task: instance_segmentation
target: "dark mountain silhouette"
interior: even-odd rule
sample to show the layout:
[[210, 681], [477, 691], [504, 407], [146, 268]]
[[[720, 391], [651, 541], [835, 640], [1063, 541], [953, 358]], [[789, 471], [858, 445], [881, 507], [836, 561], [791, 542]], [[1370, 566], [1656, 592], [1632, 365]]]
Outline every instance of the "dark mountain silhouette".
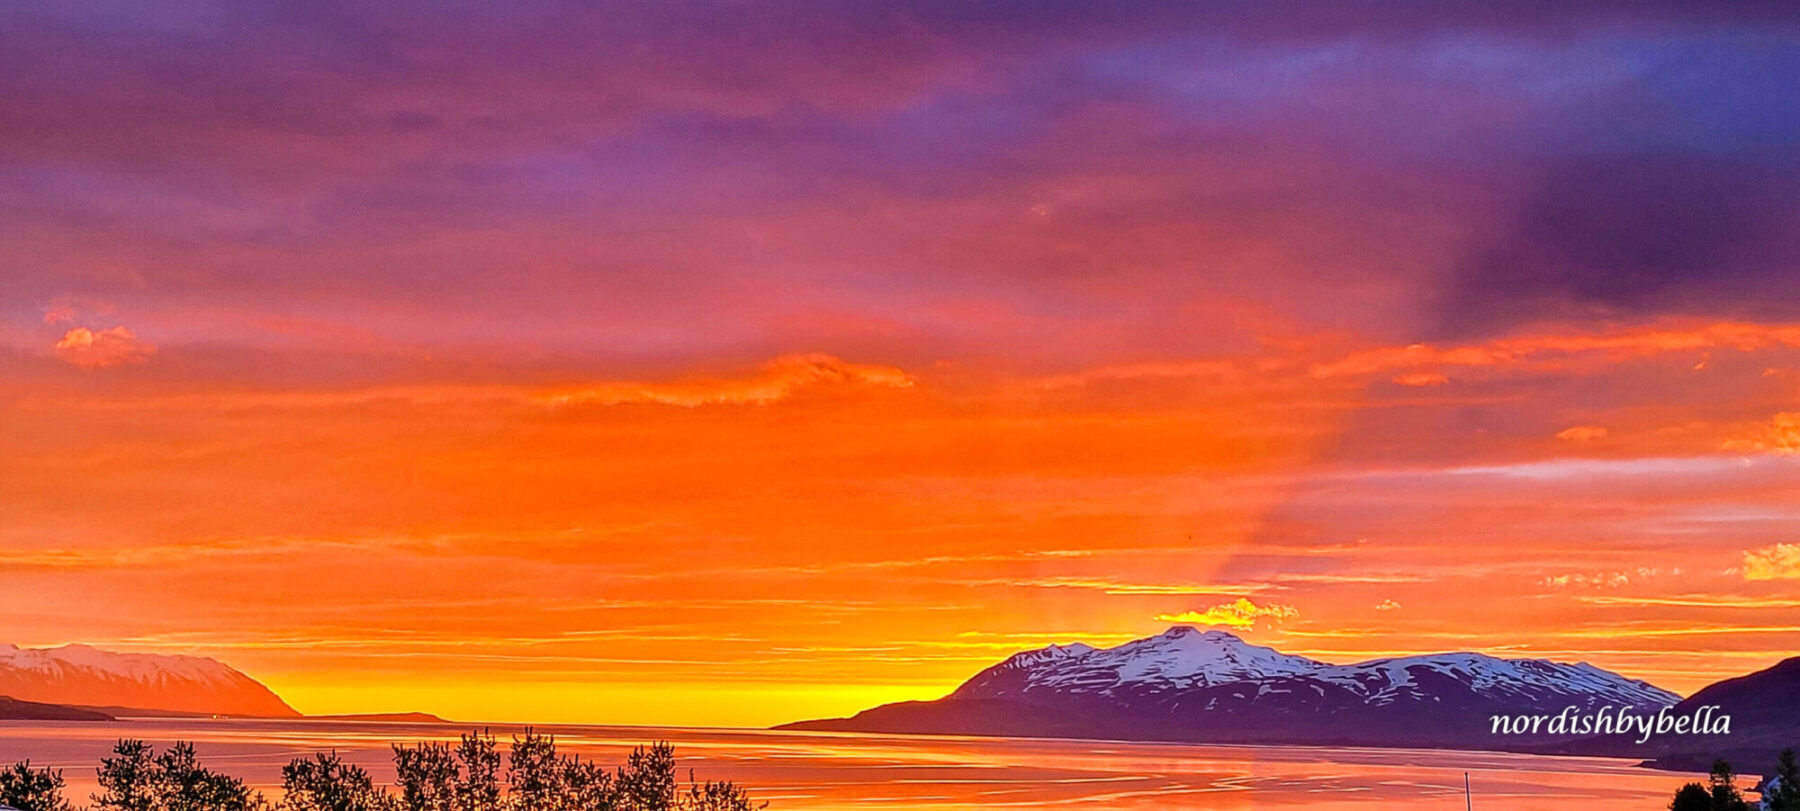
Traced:
[[105, 713], [87, 709], [62, 705], [18, 700], [9, 696], [0, 696], [0, 720], [98, 721], [114, 721], [113, 717]]
[[26, 701], [118, 709], [106, 715], [155, 714], [186, 714], [281, 718], [296, 718], [300, 715], [265, 686], [242, 673], [215, 660], [202, 657], [116, 653], [81, 645], [29, 650], [9, 645], [0, 647], [0, 694]]
[[1590, 665], [1501, 658], [1465, 652], [1382, 659], [1350, 665], [1332, 665], [1249, 644], [1229, 633], [1176, 627], [1161, 635], [1102, 650], [1079, 644], [1023, 652], [979, 673], [944, 699], [879, 706], [848, 718], [798, 722], [781, 729], [1239, 743], [1279, 743], [1493, 749], [1518, 749], [1550, 738], [1494, 735], [1490, 719], [1493, 715], [1556, 714], [1571, 706], [1587, 712], [1608, 706], [1653, 712], [1680, 700], [1676, 694]]
[[1791, 747], [1800, 750], [1800, 657], [1792, 657], [1766, 669], [1738, 677], [1723, 680], [1700, 690], [1671, 708], [1670, 715], [1687, 716], [1704, 707], [1719, 707], [1715, 715], [1730, 716], [1729, 735], [1658, 735], [1642, 745], [1621, 747], [1616, 744], [1582, 747], [1590, 751], [1610, 749], [1616, 755], [1623, 747], [1627, 755], [1646, 758], [1655, 767], [1687, 771], [1705, 771], [1715, 759], [1725, 759], [1745, 773], [1766, 773], [1773, 765], [1781, 749]]

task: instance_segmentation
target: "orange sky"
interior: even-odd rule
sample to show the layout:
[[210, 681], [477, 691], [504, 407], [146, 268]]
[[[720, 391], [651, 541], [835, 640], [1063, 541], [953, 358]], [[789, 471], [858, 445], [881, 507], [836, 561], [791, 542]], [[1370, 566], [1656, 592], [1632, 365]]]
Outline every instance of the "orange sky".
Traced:
[[[1178, 620], [1221, 623], [1259, 642], [1331, 660], [1453, 648], [1590, 660], [1682, 691], [1777, 660], [1800, 638], [1800, 557], [1792, 544], [1795, 422], [1777, 411], [1794, 392], [1800, 328], [1690, 322], [1631, 329], [1530, 334], [1462, 345], [1385, 347], [1283, 342], [1264, 352], [1026, 376], [946, 362], [915, 370], [817, 355], [789, 355], [758, 366], [645, 380], [379, 385], [296, 391], [221, 385], [166, 391], [133, 378], [173, 352], [130, 366], [56, 372], [51, 358], [31, 362], [43, 378], [7, 394], [7, 626], [27, 645], [79, 640], [128, 649], [207, 652], [242, 667], [310, 713], [422, 708], [458, 718], [752, 724], [847, 711], [884, 700], [933, 697], [1007, 652], [1057, 641], [1120, 642]], [[1603, 403], [1557, 393], [1576, 385], [1606, 391]]]
[[918, 4], [740, 4], [687, 15], [666, 4], [441, 6], [400, 2], [322, 12], [203, 1], [161, 13], [44, 3], [0, 11], [0, 643], [210, 654], [262, 679], [305, 713], [424, 710], [460, 719], [764, 725], [939, 694], [1012, 651], [1058, 642], [1116, 643], [1193, 621], [1326, 661], [1454, 649], [1588, 661], [1683, 692], [1800, 649], [1800, 313], [1797, 59], [1791, 22], [1750, 9], [1580, 7], [1552, 26], [1535, 6], [1382, 7], [1363, 16], [1202, 12], [1202, 6], [951, 9]]

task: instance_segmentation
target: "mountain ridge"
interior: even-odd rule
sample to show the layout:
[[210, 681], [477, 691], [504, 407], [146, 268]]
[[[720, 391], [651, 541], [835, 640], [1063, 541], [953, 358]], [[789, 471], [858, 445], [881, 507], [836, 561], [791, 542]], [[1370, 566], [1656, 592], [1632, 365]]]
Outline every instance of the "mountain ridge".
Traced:
[[1544, 738], [1494, 736], [1488, 720], [1494, 715], [1554, 714], [1571, 705], [1589, 711], [1605, 705], [1653, 711], [1679, 702], [1679, 695], [1589, 664], [1502, 658], [1471, 652], [1450, 652], [1332, 664], [1251, 644], [1230, 633], [1177, 626], [1161, 634], [1107, 648], [1065, 644], [1021, 652], [976, 674], [942, 699], [877, 706], [848, 718], [795, 722], [777, 728], [900, 733], [1061, 737], [1226, 743], [1282, 743], [1459, 748], [1516, 749], [1543, 742]]

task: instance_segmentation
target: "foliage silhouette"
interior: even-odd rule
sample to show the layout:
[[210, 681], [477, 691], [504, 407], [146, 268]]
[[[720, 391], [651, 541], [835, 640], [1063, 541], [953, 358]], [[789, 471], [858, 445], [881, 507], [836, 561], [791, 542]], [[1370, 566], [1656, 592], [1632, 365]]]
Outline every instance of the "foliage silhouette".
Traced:
[[0, 772], [0, 804], [6, 804], [22, 811], [70, 811], [71, 806], [61, 795], [64, 784], [61, 770], [35, 769], [30, 766], [30, 760], [17, 763]]
[[[754, 804], [742, 788], [724, 781], [698, 782], [690, 770], [685, 790], [677, 778], [674, 748], [665, 741], [635, 748], [615, 770], [573, 754], [559, 753], [555, 737], [528, 729], [514, 738], [504, 759], [487, 731], [464, 733], [453, 747], [449, 742], [395, 743], [392, 748], [395, 776], [394, 791], [377, 784], [365, 768], [345, 761], [335, 750], [294, 759], [281, 769], [284, 796], [274, 807], [241, 780], [201, 767], [192, 743], [178, 742], [160, 754], [144, 741], [121, 739], [97, 769], [101, 791], [91, 796], [92, 811], [753, 811], [767, 806]], [[27, 760], [0, 772], [0, 802], [25, 811], [76, 811], [62, 796], [64, 782], [60, 771], [32, 768]]]
[[1778, 759], [1775, 776], [1776, 780], [1774, 791], [1765, 793], [1765, 799], [1771, 811], [1800, 811], [1800, 763], [1797, 763], [1795, 749], [1787, 748], [1782, 751]]

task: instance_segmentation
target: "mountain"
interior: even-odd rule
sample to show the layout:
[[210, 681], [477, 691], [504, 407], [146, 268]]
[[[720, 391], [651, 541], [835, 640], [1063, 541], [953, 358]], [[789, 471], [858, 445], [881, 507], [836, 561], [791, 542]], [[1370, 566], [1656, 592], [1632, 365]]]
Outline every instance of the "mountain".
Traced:
[[1019, 653], [971, 678], [951, 695], [956, 698], [1023, 698], [1059, 694], [1119, 694], [1131, 692], [1191, 689], [1261, 677], [1307, 673], [1322, 666], [1320, 662], [1245, 643], [1229, 633], [1214, 631], [1202, 633], [1185, 625], [1158, 636], [1135, 641], [1110, 649], [1096, 649], [1081, 643]]
[[165, 712], [281, 718], [300, 716], [265, 686], [229, 666], [207, 657], [116, 653], [77, 644], [36, 650], [7, 645], [0, 647], [0, 694], [26, 701], [61, 704], [135, 708]]
[[1478, 748], [1519, 748], [1544, 738], [1515, 738], [1492, 734], [1492, 715], [1557, 714], [1571, 705], [1588, 712], [1607, 705], [1653, 711], [1679, 701], [1677, 694], [1588, 665], [1454, 653], [1382, 659], [1350, 665], [1333, 665], [1247, 643], [1230, 633], [1179, 626], [1159, 635], [1103, 650], [1077, 644], [1020, 653], [979, 673], [942, 700], [884, 705], [847, 718], [800, 722], [782, 728], [900, 733], [1065, 737], [1234, 743], [1303, 743], [1344, 745]]
[[1634, 752], [1658, 767], [1688, 771], [1705, 771], [1715, 759], [1724, 758], [1743, 773], [1769, 773], [1781, 749], [1790, 747], [1800, 750], [1800, 657], [1792, 657], [1766, 669], [1712, 684], [1675, 705], [1668, 713], [1674, 717], [1690, 716], [1705, 707], [1717, 707], [1713, 717], [1729, 716], [1729, 735], [1657, 735]]
[[0, 696], [0, 720], [105, 721], [115, 720], [112, 716], [97, 711], [61, 705], [17, 700], [8, 696]]

